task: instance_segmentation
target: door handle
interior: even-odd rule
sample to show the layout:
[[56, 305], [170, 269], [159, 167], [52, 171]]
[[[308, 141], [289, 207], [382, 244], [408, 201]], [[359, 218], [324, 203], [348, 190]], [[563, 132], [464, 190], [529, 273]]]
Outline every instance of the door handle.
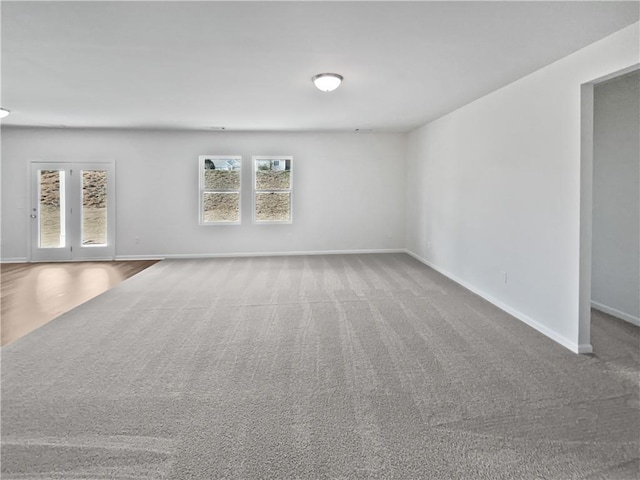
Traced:
[[30, 217], [34, 219], [37, 218], [37, 215], [33, 214], [31, 214]]

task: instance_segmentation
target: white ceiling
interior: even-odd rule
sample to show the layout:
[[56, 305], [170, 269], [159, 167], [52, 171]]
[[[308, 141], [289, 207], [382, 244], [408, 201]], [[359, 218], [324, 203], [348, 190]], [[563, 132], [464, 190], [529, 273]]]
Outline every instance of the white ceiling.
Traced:
[[[436, 118], [633, 23], [638, 21], [639, 2], [192, 2], [1, 2], [2, 106], [13, 111], [3, 125], [202, 129], [212, 126], [225, 126], [229, 130], [352, 130], [357, 128], [402, 132]], [[312, 87], [311, 76], [325, 71], [341, 73], [346, 79], [337, 91], [326, 94]]]

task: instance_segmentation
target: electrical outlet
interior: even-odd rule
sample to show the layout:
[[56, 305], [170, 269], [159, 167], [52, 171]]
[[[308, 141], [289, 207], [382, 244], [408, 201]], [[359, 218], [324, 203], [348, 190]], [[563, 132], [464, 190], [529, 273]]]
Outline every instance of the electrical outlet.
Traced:
[[507, 284], [508, 280], [507, 272], [505, 271], [500, 271], [500, 273], [502, 277], [504, 284]]
[[139, 244], [140, 242], [140, 237], [135, 237], [135, 244]]
[[427, 248], [431, 248], [431, 244], [428, 240], [426, 243], [426, 246]]

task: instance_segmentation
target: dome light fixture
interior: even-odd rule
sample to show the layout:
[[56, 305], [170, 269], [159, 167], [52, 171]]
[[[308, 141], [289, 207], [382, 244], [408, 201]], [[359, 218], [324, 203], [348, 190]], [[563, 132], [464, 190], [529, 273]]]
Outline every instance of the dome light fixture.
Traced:
[[326, 92], [330, 92], [336, 89], [341, 83], [343, 79], [341, 75], [334, 73], [321, 73], [312, 77], [312, 81], [319, 90]]
[[3, 118], [7, 117], [10, 113], [10, 110], [4, 109], [5, 108], [0, 108], [0, 119]]

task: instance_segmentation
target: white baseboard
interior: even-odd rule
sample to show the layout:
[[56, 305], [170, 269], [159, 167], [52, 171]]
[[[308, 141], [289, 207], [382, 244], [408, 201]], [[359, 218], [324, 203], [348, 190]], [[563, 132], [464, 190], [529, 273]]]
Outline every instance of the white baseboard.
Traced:
[[15, 257], [13, 258], [4, 258], [0, 259], [0, 263], [27, 263], [28, 261], [26, 257]]
[[86, 262], [103, 262], [113, 261], [115, 258], [94, 257], [96, 258], [88, 257], [86, 258], [81, 258], [69, 259], [57, 260], [53, 259], [36, 261], [31, 261], [26, 258], [8, 259], [4, 259], [0, 260], [0, 263], [63, 263]]
[[165, 256], [157, 255], [116, 255], [115, 261], [125, 261], [148, 260], [156, 260], [160, 261], [166, 258]]
[[593, 347], [590, 343], [588, 344], [579, 344], [578, 347], [577, 351], [574, 353], [583, 354], [588, 354], [593, 353]]
[[608, 306], [594, 301], [591, 301], [592, 308], [620, 319], [628, 322], [636, 326], [640, 326], [640, 318]]
[[118, 255], [115, 260], [151, 260], [174, 259], [220, 258], [247, 257], [285, 256], [337, 255], [348, 254], [363, 254], [386, 253], [404, 253], [405, 249], [366, 249], [364, 250], [339, 250], [317, 251], [302, 251], [280, 252], [257, 252], [235, 253], [219, 253], [197, 254], [168, 254], [152, 256], [148, 255]]
[[66, 260], [63, 262], [105, 262], [114, 261], [116, 257], [110, 257], [106, 258], [102, 257], [87, 257], [85, 258], [75, 258], [71, 260]]
[[575, 353], [584, 354], [593, 352], [591, 344], [578, 344], [570, 340], [545, 326], [528, 316], [486, 293], [481, 290], [432, 263], [420, 256], [409, 250], [405, 250], [405, 252], [427, 266], [447, 277], [465, 288], [481, 297], [512, 316], [525, 323], [556, 342]]

